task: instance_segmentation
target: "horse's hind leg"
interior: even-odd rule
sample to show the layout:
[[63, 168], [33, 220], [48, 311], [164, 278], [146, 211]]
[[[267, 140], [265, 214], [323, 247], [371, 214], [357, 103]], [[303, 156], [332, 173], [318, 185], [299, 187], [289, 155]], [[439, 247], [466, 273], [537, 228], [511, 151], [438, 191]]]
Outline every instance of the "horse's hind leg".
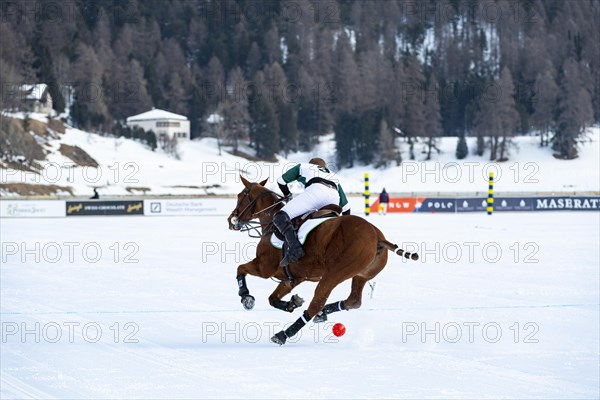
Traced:
[[303, 281], [295, 279], [293, 283], [281, 281], [274, 291], [269, 297], [269, 302], [272, 306], [276, 308], [284, 311], [291, 312], [295, 309], [301, 306], [305, 302], [302, 298], [297, 295], [293, 295], [289, 301], [280, 300], [285, 296], [290, 293], [292, 289]]
[[351, 292], [349, 296], [346, 300], [328, 304], [314, 317], [313, 322], [318, 323], [323, 322], [327, 320], [327, 315], [331, 313], [340, 311], [360, 308], [362, 301], [362, 293], [365, 285], [368, 281], [376, 276], [384, 268], [387, 263], [387, 250], [378, 254], [360, 274], [353, 277], [352, 279]]
[[286, 342], [287, 338], [294, 336], [301, 329], [323, 308], [332, 290], [340, 282], [325, 278], [320, 281], [315, 290], [314, 296], [307, 310], [305, 310], [301, 317], [296, 320], [293, 324], [284, 331], [283, 330], [274, 335], [270, 340], [282, 346]]
[[347, 299], [343, 301], [340, 301], [328, 304], [314, 317], [313, 321], [316, 323], [327, 321], [327, 315], [338, 311], [354, 309], [360, 308], [362, 301], [362, 294], [364, 287], [368, 280], [361, 276], [356, 276], [352, 279], [351, 292]]

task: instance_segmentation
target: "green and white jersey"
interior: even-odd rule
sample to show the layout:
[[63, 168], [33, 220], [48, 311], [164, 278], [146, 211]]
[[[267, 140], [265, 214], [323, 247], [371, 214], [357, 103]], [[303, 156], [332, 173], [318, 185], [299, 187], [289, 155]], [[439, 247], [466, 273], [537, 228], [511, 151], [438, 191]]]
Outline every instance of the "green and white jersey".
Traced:
[[327, 169], [320, 166], [308, 163], [300, 163], [290, 169], [277, 179], [278, 184], [283, 185], [296, 181], [300, 183], [304, 187], [306, 186], [307, 182], [314, 178], [318, 177], [332, 182], [336, 184], [338, 188], [338, 192], [340, 199], [339, 205], [343, 208], [343, 211], [350, 209], [348, 201], [342, 188], [335, 174]]

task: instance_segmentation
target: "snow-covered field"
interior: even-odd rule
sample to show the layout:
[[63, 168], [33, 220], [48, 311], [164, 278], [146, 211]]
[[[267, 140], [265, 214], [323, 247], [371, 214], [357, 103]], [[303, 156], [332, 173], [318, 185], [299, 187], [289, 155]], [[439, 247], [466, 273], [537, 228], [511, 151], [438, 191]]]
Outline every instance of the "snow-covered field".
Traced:
[[[271, 334], [299, 317], [300, 309], [291, 315], [269, 307], [267, 297], [277, 283], [250, 277], [247, 284], [258, 303], [253, 311], [242, 310], [235, 281], [236, 265], [252, 256], [256, 240], [226, 229], [225, 217], [86, 217], [55, 219], [1, 219], [2, 252], [0, 314], [2, 322], [0, 398], [8, 398], [535, 398], [599, 398], [600, 212], [558, 212], [554, 213], [503, 213], [490, 217], [479, 214], [407, 214], [369, 217], [391, 240], [422, 254], [417, 263], [392, 255], [387, 267], [378, 277], [373, 299], [366, 288], [361, 310], [332, 314], [328, 323], [319, 326], [309, 322], [299, 337], [280, 347], [269, 342]], [[344, 323], [348, 332], [339, 339], [330, 334], [333, 322]], [[344, 299], [349, 291], [347, 282], [333, 292], [330, 301]], [[303, 284], [295, 291], [309, 301], [314, 284]]]
[[[515, 137], [508, 161], [500, 163], [490, 162], [488, 152], [481, 157], [472, 154], [475, 147], [475, 138], [468, 138], [470, 154], [465, 160], [455, 160], [457, 138], [450, 137], [439, 139], [440, 154], [434, 153], [431, 161], [426, 161], [422, 143], [415, 145], [416, 161], [410, 161], [406, 144], [398, 140], [404, 162], [400, 166], [390, 165], [384, 169], [358, 165], [352, 168], [340, 168], [336, 163], [334, 134], [325, 135], [311, 153], [301, 152], [279, 157], [276, 163], [255, 162], [223, 152], [220, 156], [216, 139], [208, 138], [179, 143], [179, 160], [158, 149], [155, 153], [142, 144], [130, 139], [104, 137], [69, 127], [59, 139], [51, 141], [46, 148], [51, 152], [40, 164], [44, 167], [39, 175], [0, 168], [0, 183], [50, 184], [71, 187], [75, 195], [89, 197], [96, 186], [102, 197], [117, 195], [176, 195], [235, 194], [239, 192], [239, 173], [254, 181], [269, 178], [270, 188], [277, 189], [276, 178], [297, 162], [307, 162], [311, 157], [319, 156], [325, 159], [339, 176], [346, 193], [362, 193], [364, 189], [364, 172], [370, 173], [371, 192], [379, 192], [385, 187], [389, 193], [416, 194], [443, 194], [487, 193], [489, 172], [495, 172], [496, 193], [547, 193], [600, 192], [600, 127], [588, 129], [586, 142], [579, 148], [579, 158], [567, 161], [554, 159], [550, 147], [540, 148], [538, 136]], [[80, 147], [99, 163], [99, 168], [83, 167], [70, 168], [74, 163], [58, 151], [61, 144]], [[32, 118], [45, 121], [45, 116], [32, 114]], [[0, 194], [11, 196], [15, 193], [3, 193], [0, 188]], [[249, 154], [253, 149], [243, 148]]]

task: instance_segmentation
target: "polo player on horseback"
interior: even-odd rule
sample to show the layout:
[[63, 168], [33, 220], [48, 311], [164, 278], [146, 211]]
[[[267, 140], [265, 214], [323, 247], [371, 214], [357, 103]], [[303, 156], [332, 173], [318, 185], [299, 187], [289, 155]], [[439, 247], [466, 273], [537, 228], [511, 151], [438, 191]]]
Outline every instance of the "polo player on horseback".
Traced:
[[329, 170], [326, 163], [322, 158], [314, 157], [307, 163], [299, 163], [279, 177], [277, 181], [280, 189], [286, 198], [291, 198], [290, 190], [287, 185], [297, 180], [305, 189], [302, 193], [292, 199], [279, 211], [273, 216], [273, 223], [285, 239], [287, 250], [281, 262], [282, 267], [292, 262], [297, 262], [305, 253], [292, 226], [291, 220], [308, 212], [316, 210], [330, 204], [339, 204], [344, 214], [350, 214], [350, 207], [344, 192], [334, 173]]

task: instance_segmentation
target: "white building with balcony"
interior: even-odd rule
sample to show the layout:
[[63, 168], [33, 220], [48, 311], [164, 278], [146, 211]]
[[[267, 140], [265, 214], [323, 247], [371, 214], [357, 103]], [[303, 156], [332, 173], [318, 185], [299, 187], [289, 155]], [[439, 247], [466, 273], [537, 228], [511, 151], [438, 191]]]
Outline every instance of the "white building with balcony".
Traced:
[[168, 138], [170, 139], [174, 138], [178, 141], [185, 141], [190, 140], [190, 122], [187, 117], [159, 109], [152, 109], [152, 110], [136, 115], [127, 118], [127, 126], [133, 128], [137, 126], [147, 131], [152, 130], [156, 135], [159, 142]]
[[48, 85], [44, 84], [27, 84], [21, 86], [20, 90], [22, 91], [26, 110], [32, 112], [47, 114], [53, 114], [53, 101], [49, 91]]

